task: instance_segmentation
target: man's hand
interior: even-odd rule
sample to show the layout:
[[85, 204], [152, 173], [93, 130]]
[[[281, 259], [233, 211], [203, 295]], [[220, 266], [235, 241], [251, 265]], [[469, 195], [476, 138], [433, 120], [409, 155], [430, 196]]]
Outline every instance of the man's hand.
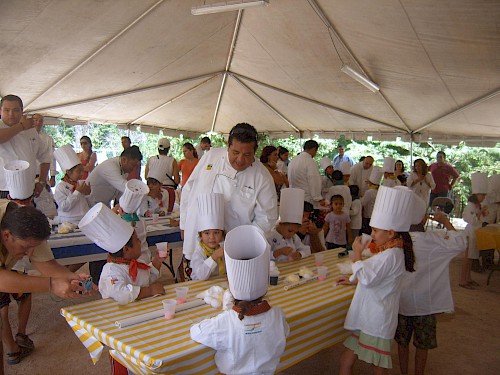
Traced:
[[22, 126], [23, 130], [27, 130], [33, 128], [34, 126], [34, 122], [32, 118], [28, 118], [28, 116], [24, 115], [23, 115], [21, 119], [20, 124]]
[[34, 191], [33, 193], [34, 197], [39, 197], [41, 193], [45, 187], [46, 183], [38, 182], [36, 182], [35, 185]]

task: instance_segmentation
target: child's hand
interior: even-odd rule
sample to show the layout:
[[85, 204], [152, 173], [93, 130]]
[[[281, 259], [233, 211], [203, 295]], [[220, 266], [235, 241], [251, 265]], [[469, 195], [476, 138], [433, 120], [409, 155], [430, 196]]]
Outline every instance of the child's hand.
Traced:
[[79, 185], [78, 184], [75, 190], [82, 194], [83, 195], [88, 195], [92, 192], [91, 191], [90, 185], [85, 184], [87, 183], [83, 183]]
[[156, 282], [150, 285], [150, 286], [152, 294], [153, 295], [161, 294], [162, 295], [166, 294], [165, 290], [162, 284]]
[[224, 257], [224, 247], [222, 246], [221, 245], [218, 249], [213, 252], [212, 256], [211, 256], [214, 261], [218, 261], [216, 260], [221, 259]]
[[288, 256], [295, 250], [290, 247], [285, 247], [278, 249], [273, 252], [274, 257], [276, 258], [280, 256], [281, 255]]
[[295, 261], [300, 260], [302, 257], [301, 253], [296, 251], [294, 251], [288, 255], [290, 260]]
[[343, 276], [341, 276], [341, 277], [337, 279], [337, 285], [351, 285], [353, 284], [349, 281], [349, 277]]
[[354, 241], [353, 240], [352, 247], [353, 251], [358, 253], [361, 254], [363, 250], [362, 236], [357, 236]]

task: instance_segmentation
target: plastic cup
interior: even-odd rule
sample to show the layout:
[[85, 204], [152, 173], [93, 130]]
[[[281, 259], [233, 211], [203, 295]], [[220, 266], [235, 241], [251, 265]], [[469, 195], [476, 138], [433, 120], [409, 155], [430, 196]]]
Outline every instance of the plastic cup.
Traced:
[[77, 186], [80, 187], [85, 183], [85, 180], [78, 180], [77, 182]]
[[361, 234], [361, 241], [363, 248], [363, 249], [367, 247], [372, 240], [372, 237], [369, 235], [365, 233]]
[[159, 218], [159, 214], [155, 214], [157, 213], [153, 214], [152, 215], [153, 222], [158, 222]]
[[186, 302], [187, 300], [188, 293], [189, 289], [188, 287], [176, 287], [175, 289], [177, 301], [177, 304], [182, 304]]
[[176, 300], [172, 299], [167, 299], [162, 301], [164, 311], [164, 315], [166, 319], [172, 319], [175, 315], [175, 309], [177, 302]]
[[322, 266], [323, 264], [324, 255], [321, 253], [315, 253], [315, 265], [318, 267]]
[[168, 242], [160, 242], [156, 244], [156, 246], [158, 250], [158, 256], [161, 258], [166, 258], [168, 255]]
[[318, 268], [317, 266], [318, 279], [319, 281], [323, 281], [325, 280], [327, 276], [328, 268], [324, 266], [319, 266]]

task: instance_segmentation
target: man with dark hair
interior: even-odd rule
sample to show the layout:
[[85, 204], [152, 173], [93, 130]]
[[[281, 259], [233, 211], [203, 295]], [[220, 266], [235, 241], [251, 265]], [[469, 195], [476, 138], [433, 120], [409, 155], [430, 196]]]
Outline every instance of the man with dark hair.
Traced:
[[340, 170], [340, 166], [342, 162], [349, 162], [352, 168], [353, 164], [354, 166], [354, 161], [349, 155], [345, 154], [345, 150], [343, 145], [339, 145], [338, 148], [338, 152], [335, 156], [332, 161], [333, 166], [335, 170]]
[[438, 197], [448, 197], [452, 192], [454, 185], [460, 180], [460, 176], [456, 169], [450, 164], [446, 162], [446, 154], [442, 151], [438, 151], [436, 156], [437, 162], [431, 164], [429, 168], [433, 178], [436, 185], [434, 189], [431, 191], [429, 203], [430, 205], [434, 199]]
[[180, 225], [184, 238], [183, 250], [186, 259], [190, 260], [197, 242], [198, 211], [197, 207], [198, 195], [208, 193], [219, 193], [224, 195], [225, 205], [225, 230], [228, 231], [240, 225], [251, 224], [259, 227], [265, 232], [270, 230], [278, 218], [277, 203], [277, 197], [273, 179], [265, 167], [260, 161], [255, 159], [258, 140], [256, 128], [243, 122], [233, 127], [230, 133], [227, 148], [213, 148], [198, 163], [182, 191]]
[[321, 191], [322, 185], [318, 167], [313, 158], [316, 156], [319, 146], [317, 142], [313, 140], [309, 140], [305, 142], [303, 147], [304, 151], [291, 160], [288, 167], [289, 188], [299, 188], [305, 191], [305, 200], [313, 204], [314, 208], [318, 208], [326, 203], [322, 196]]
[[350, 172], [351, 174], [349, 180], [349, 185], [357, 185], [360, 190], [359, 194], [361, 198], [368, 189], [369, 185], [368, 181], [373, 167], [374, 160], [372, 156], [366, 156], [363, 160], [356, 164], [352, 167]]
[[209, 137], [206, 136], [202, 138], [200, 142], [195, 148], [197, 152], [198, 155], [198, 159], [202, 159], [201, 158], [204, 154], [210, 150], [211, 146], [211, 141]]
[[131, 140], [129, 136], [122, 136], [121, 139], [121, 143], [124, 150], [125, 150], [131, 147]]

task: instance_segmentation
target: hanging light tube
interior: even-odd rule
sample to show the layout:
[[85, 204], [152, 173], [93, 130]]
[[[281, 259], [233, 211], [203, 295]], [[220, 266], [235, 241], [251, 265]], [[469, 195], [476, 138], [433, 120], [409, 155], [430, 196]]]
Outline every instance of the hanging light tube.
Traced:
[[215, 13], [219, 13], [238, 10], [261, 6], [265, 6], [269, 5], [269, 0], [241, 0], [237, 1], [227, 1], [225, 2], [199, 6], [197, 7], [192, 7], [191, 11], [192, 15], [202, 15]]
[[376, 92], [380, 90], [379, 86], [372, 81], [367, 78], [363, 75], [359, 73], [347, 65], [344, 64], [341, 69], [341, 71], [360, 83], [371, 91]]

